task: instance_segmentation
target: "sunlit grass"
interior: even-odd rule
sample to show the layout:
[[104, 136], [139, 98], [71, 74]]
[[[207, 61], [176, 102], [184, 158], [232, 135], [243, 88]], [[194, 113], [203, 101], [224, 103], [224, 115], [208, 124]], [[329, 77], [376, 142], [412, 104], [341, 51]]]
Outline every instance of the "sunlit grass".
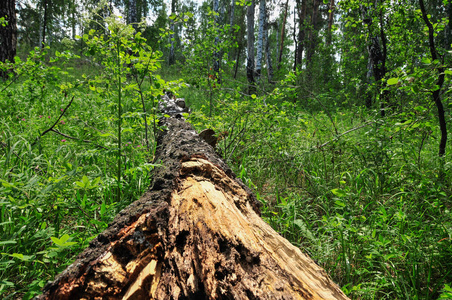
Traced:
[[[253, 98], [232, 96], [228, 105], [217, 106], [216, 115], [210, 119], [198, 114], [192, 115], [191, 122], [200, 129], [211, 127], [219, 131], [236, 131], [221, 141], [227, 143], [240, 140], [233, 152], [224, 156], [240, 178], [255, 191], [263, 205], [263, 218], [282, 235], [299, 247], [321, 265], [352, 299], [437, 299], [442, 289], [452, 281], [452, 248], [451, 179], [452, 173], [450, 161], [452, 148], [448, 147], [447, 157], [442, 159], [437, 157], [437, 128], [428, 124], [424, 127], [404, 125], [397, 114], [380, 122], [377, 111], [373, 112], [357, 107], [336, 109], [332, 104], [316, 108], [286, 103], [277, 98], [264, 104], [261, 97]], [[191, 90], [193, 109], [208, 115], [206, 101], [200, 93]], [[340, 133], [365, 125], [344, 135]]]
[[[45, 283], [64, 269], [78, 253], [82, 251], [95, 236], [104, 230], [115, 215], [122, 209], [140, 197], [149, 184], [149, 172], [152, 167], [149, 163], [152, 156], [145, 147], [142, 117], [134, 112], [139, 111], [129, 95], [125, 97], [123, 127], [123, 175], [121, 179], [121, 202], [117, 201], [116, 153], [117, 141], [115, 136], [117, 120], [113, 115], [115, 99], [110, 99], [86, 88], [78, 88], [69, 97], [62, 94], [60, 89], [48, 82], [43, 93], [36, 82], [26, 82], [19, 80], [0, 95], [0, 143], [0, 253], [0, 296], [27, 299], [40, 292]], [[71, 97], [75, 99], [51, 131], [40, 137], [42, 133], [53, 125], [63, 112]], [[83, 70], [75, 69], [71, 75], [78, 76]], [[14, 94], [14, 106], [10, 101], [10, 96]], [[62, 83], [67, 79], [61, 78]], [[152, 138], [151, 150], [154, 142]]]

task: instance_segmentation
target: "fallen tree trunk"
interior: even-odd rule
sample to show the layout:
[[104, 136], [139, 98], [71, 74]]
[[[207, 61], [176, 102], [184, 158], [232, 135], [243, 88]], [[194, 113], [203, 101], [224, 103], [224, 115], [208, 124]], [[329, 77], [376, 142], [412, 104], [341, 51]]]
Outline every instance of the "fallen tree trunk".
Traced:
[[214, 149], [198, 136], [191, 126], [180, 118], [168, 118], [162, 121], [167, 129], [159, 135], [155, 162], [159, 162], [164, 166], [156, 169], [150, 189], [138, 200], [122, 211], [118, 215], [105, 231], [95, 238], [75, 262], [44, 288], [43, 294], [36, 299], [348, 299], [322, 268], [277, 233], [259, 217], [259, 203], [250, 190], [238, 179], [224, 162], [215, 154]]

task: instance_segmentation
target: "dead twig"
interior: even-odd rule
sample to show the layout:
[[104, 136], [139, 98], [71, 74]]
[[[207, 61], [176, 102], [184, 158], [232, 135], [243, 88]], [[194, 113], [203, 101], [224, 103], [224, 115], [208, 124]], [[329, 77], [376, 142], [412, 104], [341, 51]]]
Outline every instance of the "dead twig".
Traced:
[[348, 130], [334, 137], [334, 139], [326, 142], [318, 146], [317, 148], [321, 149], [322, 148], [329, 144], [338, 140], [339, 140], [339, 138], [347, 134], [362, 128], [375, 123], [378, 121], [376, 120], [372, 121], [369, 121], [358, 126]]
[[43, 136], [47, 133], [54, 130], [52, 129], [57, 125], [60, 120], [72, 103], [75, 97], [76, 96], [73, 96], [69, 103], [66, 106], [63, 110], [59, 117], [58, 118], [50, 128], [46, 130], [42, 133], [36, 138], [35, 142], [32, 143], [31, 146], [32, 147], [39, 141], [42, 136]]
[[[61, 132], [53, 128], [49, 130], [60, 135], [67, 138], [80, 141], [87, 143], [93, 143], [92, 141], [88, 140], [82, 140], [78, 138], [70, 136]], [[97, 147], [107, 150], [109, 150], [110, 149], [103, 146], [96, 144]]]

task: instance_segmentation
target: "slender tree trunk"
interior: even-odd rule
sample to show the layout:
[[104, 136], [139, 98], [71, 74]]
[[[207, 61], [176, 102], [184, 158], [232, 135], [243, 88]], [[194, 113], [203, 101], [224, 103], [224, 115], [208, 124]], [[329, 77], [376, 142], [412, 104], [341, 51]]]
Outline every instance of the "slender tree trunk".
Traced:
[[237, 50], [236, 60], [235, 65], [233, 78], [236, 79], [237, 77], [238, 69], [239, 67], [240, 55], [242, 51], [242, 48], [240, 44], [239, 45], [239, 46]]
[[296, 62], [296, 66], [300, 66], [301, 67], [304, 48], [306, 29], [305, 23], [307, 6], [306, 4], [307, 0], [298, 0], [297, 3], [299, 10], [299, 20], [298, 41], [297, 49]]
[[276, 39], [275, 37], [276, 43], [276, 53], [275, 62], [279, 63], [279, 55], [280, 41], [279, 34], [280, 30], [279, 25], [279, 21], [278, 19], [275, 23], [275, 33]]
[[259, 11], [259, 21], [258, 38], [257, 47], [256, 68], [256, 81], [259, 82], [261, 74], [263, 55], [263, 51], [264, 45], [263, 47], [264, 39], [264, 29], [266, 21], [266, 1], [264, 0], [260, 0]]
[[365, 105], [369, 110], [372, 106], [373, 100], [373, 96], [370, 90], [370, 86], [372, 85], [373, 67], [372, 60], [369, 55], [368, 59], [367, 68], [366, 78], [367, 80], [367, 86], [365, 98]]
[[[447, 143], [447, 126], [445, 116], [445, 112], [443, 104], [441, 98], [441, 90], [444, 83], [445, 76], [444, 71], [444, 67], [439, 67], [437, 68], [439, 75], [436, 83], [438, 87], [432, 94], [433, 100], [437, 108], [438, 113], [438, 117], [441, 134], [441, 138], [439, 146], [439, 157], [444, 157]], [[429, 31], [429, 45], [432, 61], [434, 61], [440, 58], [437, 52], [434, 40], [434, 30], [433, 26], [428, 17], [423, 0], [419, 0], [421, 10], [423, 19]]]
[[233, 77], [235, 80], [237, 77], [238, 71], [241, 64], [240, 65], [240, 60], [241, 56], [244, 51], [245, 47], [244, 40], [246, 33], [245, 18], [246, 14], [241, 11], [240, 10], [241, 13], [237, 16], [239, 17], [237, 21], [238, 24], [241, 24], [239, 29], [236, 33], [235, 40], [236, 38], [238, 46], [237, 48], [234, 52], [235, 57], [235, 61]]
[[[385, 65], [387, 53], [386, 38], [384, 30], [383, 15], [383, 8], [380, 6], [379, 15], [379, 28], [380, 26], [379, 36], [374, 34], [372, 27], [373, 23], [372, 21], [373, 17], [369, 15], [368, 8], [363, 6], [362, 8], [363, 18], [363, 22], [367, 24], [368, 32], [368, 38], [369, 42], [367, 46], [369, 61], [368, 68], [372, 73], [377, 86], [378, 94], [385, 87], [382, 81], [386, 74], [386, 70]], [[380, 112], [382, 117], [384, 118], [389, 95], [385, 89], [380, 96]], [[372, 102], [372, 98], [368, 95], [366, 99], [366, 106], [371, 108]]]
[[380, 104], [380, 108], [381, 116], [384, 117], [385, 115], [386, 109], [389, 103], [389, 91], [385, 89], [386, 83], [382, 81], [386, 74], [386, 66], [387, 50], [386, 35], [384, 31], [384, 21], [383, 4], [384, 0], [382, 0], [379, 13], [380, 29], [380, 39], [382, 43], [382, 60], [380, 68], [380, 89], [383, 89], [383, 92], [381, 94]]
[[328, 23], [327, 32], [326, 45], [329, 46], [331, 45], [332, 37], [332, 26], [334, 22], [334, 18], [335, 4], [334, 0], [330, 0], [329, 6]]
[[41, 48], [44, 48], [46, 41], [46, 31], [48, 19], [48, 1], [51, 1], [49, 0], [43, 0], [44, 15], [42, 33], [42, 39]]
[[268, 35], [268, 26], [269, 28], [268, 19], [268, 10], [267, 13], [266, 20], [264, 28], [265, 46], [266, 59], [267, 67], [267, 73], [268, 81], [269, 83], [273, 83], [273, 71], [272, 60], [270, 50], [270, 41]]
[[298, 48], [299, 44], [297, 40], [297, 18], [298, 0], [295, 6], [294, 4], [293, 23], [294, 21], [293, 38], [293, 39], [295, 47], [294, 52], [294, 58], [293, 71], [295, 71], [297, 70], [297, 66], [298, 58], [297, 59], [298, 52]]
[[278, 71], [281, 67], [283, 50], [284, 48], [285, 30], [286, 25], [288, 10], [288, 6], [289, 0], [287, 0], [285, 6], [285, 10], [283, 18], [282, 28], [281, 29], [281, 33], [280, 37], [281, 39], [279, 47], [279, 51], [278, 66]]
[[[229, 24], [230, 26], [229, 33], [231, 37], [232, 39], [233, 37], [233, 29], [234, 21], [235, 5], [235, 1], [237, 0], [231, 0], [230, 9], [230, 19]], [[232, 49], [231, 49], [228, 54], [228, 59], [231, 60], [233, 56], [233, 52]]]
[[451, 49], [452, 39], [452, 1], [450, 0], [448, 0], [446, 5], [445, 6], [445, 10], [447, 15], [448, 23], [445, 28], [444, 33], [444, 46], [443, 44], [444, 49], [449, 50]]
[[255, 92], [255, 77], [254, 46], [255, 37], [254, 36], [254, 24], [255, 4], [255, 0], [251, 0], [251, 4], [247, 8], [247, 77], [249, 85], [249, 93], [252, 94]]
[[72, 39], [75, 40], [76, 34], [76, 19], [75, 15], [76, 11], [76, 4], [75, 0], [72, 1], [71, 14], [71, 23], [72, 35]]
[[[213, 55], [214, 60], [213, 62], [213, 66], [214, 76], [215, 76], [217, 80], [219, 80], [220, 60], [220, 53], [218, 49], [217, 48], [220, 41], [220, 39], [218, 35], [215, 38], [214, 45], [215, 43], [215, 49]], [[219, 0], [213, 0], [213, 10], [215, 14], [215, 25], [217, 29], [219, 26]]]
[[[2, 0], [0, 3], [0, 17], [4, 17], [8, 23], [7, 25], [3, 26], [0, 25], [0, 62], [7, 62], [5, 61], [13, 62], [16, 55], [17, 39], [17, 26], [15, 4], [15, 0]], [[8, 71], [0, 73], [0, 77], [7, 77]]]
[[230, 9], [230, 20], [229, 24], [232, 31], [232, 28], [234, 24], [234, 20], [235, 6], [235, 2], [236, 2], [235, 0], [231, 0]]
[[314, 55], [317, 44], [317, 40], [318, 18], [318, 13], [320, 2], [320, 0], [313, 0], [313, 8], [311, 22], [311, 26], [309, 32], [309, 37], [308, 39], [309, 41], [307, 49], [306, 60], [306, 64], [309, 69], [310, 69], [312, 62], [313, 55]]
[[[175, 62], [175, 55], [174, 50], [175, 52], [174, 46], [175, 38], [174, 31], [175, 29], [174, 20], [171, 20], [170, 31], [171, 29], [171, 34], [169, 35], [170, 41], [170, 49], [168, 63], [170, 66], [174, 64]], [[174, 15], [175, 15], [176, 11], [177, 0], [172, 0], [171, 3], [171, 14]]]
[[138, 21], [137, 16], [137, 9], [136, 0], [128, 0], [128, 7], [127, 24], [131, 24], [136, 31], [137, 29], [137, 25]]

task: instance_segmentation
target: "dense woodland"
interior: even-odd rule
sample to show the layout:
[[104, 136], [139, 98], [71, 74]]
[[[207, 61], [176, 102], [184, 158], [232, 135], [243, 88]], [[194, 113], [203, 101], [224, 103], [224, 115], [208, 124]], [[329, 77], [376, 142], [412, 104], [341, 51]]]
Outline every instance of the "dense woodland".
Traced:
[[451, 299], [452, 295], [452, 149], [450, 141], [452, 98], [452, 0], [241, 0], [237, 1], [143, 0], [2, 0], [0, 4], [0, 261], [0, 294], [3, 299], [32, 298], [108, 225], [115, 215], [147, 190], [154, 169], [164, 167], [153, 160], [160, 117], [158, 101], [166, 90], [186, 99], [192, 110], [185, 118], [200, 131], [209, 127], [217, 133], [216, 150], [244, 183], [256, 192], [266, 222], [319, 263], [351, 299]]

